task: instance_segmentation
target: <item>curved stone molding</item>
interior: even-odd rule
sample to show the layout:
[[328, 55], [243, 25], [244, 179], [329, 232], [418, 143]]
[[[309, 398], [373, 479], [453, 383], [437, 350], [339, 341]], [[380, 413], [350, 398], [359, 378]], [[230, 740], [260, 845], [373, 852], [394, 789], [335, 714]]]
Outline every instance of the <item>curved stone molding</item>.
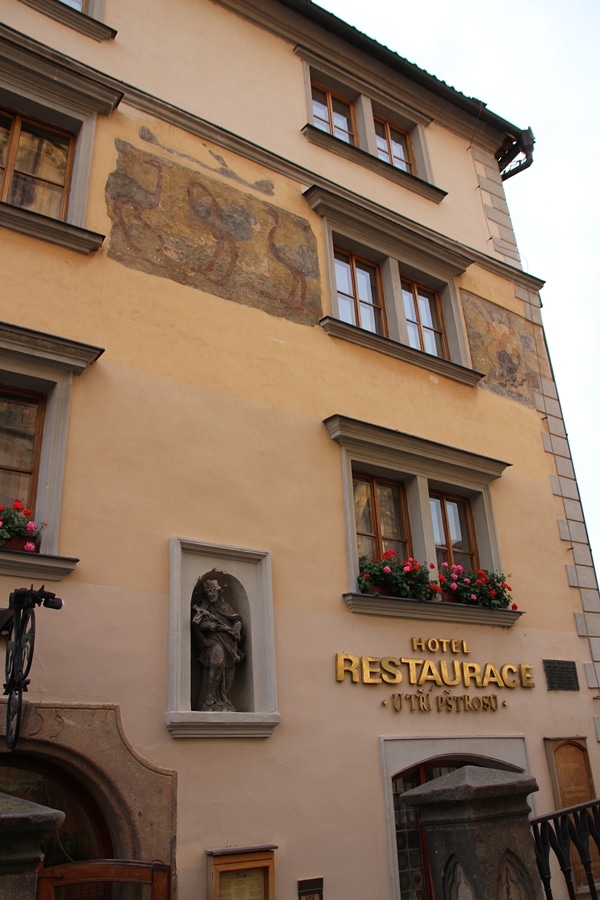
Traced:
[[[18, 748], [20, 752], [50, 759], [65, 769], [93, 795], [99, 806], [111, 834], [116, 857], [124, 859], [160, 861], [175, 868], [176, 805], [176, 773], [153, 765], [136, 753], [124, 733], [118, 706], [99, 706], [59, 705], [43, 703], [25, 703]], [[0, 760], [7, 762], [12, 754], [4, 748], [0, 750]], [[0, 715], [0, 737], [5, 735], [5, 715]]]

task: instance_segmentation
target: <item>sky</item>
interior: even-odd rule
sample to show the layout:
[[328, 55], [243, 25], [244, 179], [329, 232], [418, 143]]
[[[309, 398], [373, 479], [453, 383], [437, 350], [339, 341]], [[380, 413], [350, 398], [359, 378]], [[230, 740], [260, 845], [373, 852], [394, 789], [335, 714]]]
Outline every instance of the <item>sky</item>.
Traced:
[[505, 182], [505, 190], [524, 270], [547, 282], [541, 293], [544, 326], [595, 562], [600, 565], [600, 479], [597, 475], [600, 435], [600, 382], [596, 357], [600, 334], [600, 303], [593, 269], [599, 257], [597, 211], [600, 207], [600, 185], [595, 156], [600, 150], [600, 121], [598, 94], [600, 87], [600, 2], [596, 0], [525, 0], [506, 6], [486, 0], [368, 0], [316, 0], [319, 5], [466, 95], [482, 100], [491, 111], [523, 129], [531, 125], [536, 139], [533, 166]]

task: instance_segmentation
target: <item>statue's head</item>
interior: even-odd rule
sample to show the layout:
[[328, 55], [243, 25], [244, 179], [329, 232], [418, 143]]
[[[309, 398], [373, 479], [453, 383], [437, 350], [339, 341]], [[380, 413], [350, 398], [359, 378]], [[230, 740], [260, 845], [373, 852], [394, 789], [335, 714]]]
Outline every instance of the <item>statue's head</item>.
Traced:
[[221, 590], [219, 583], [216, 579], [208, 579], [203, 582], [203, 591], [206, 598], [213, 604], [218, 598]]

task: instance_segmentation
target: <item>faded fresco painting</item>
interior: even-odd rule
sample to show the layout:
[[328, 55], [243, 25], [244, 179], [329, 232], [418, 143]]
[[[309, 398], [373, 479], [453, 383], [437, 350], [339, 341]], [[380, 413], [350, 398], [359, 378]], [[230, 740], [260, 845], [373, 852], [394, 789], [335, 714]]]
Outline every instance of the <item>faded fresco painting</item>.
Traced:
[[474, 369], [486, 375], [482, 386], [529, 405], [533, 404], [532, 392], [540, 389], [540, 377], [550, 377], [550, 368], [541, 329], [528, 320], [472, 294], [462, 291], [461, 295], [472, 359]]
[[[314, 325], [322, 315], [316, 240], [308, 222], [269, 203], [209, 177], [205, 173], [140, 149], [124, 141], [116, 140], [117, 166], [106, 182], [106, 197], [108, 212], [112, 222], [108, 255], [127, 266], [161, 277], [304, 324]], [[271, 182], [261, 181], [249, 186], [262, 195], [273, 192]]]

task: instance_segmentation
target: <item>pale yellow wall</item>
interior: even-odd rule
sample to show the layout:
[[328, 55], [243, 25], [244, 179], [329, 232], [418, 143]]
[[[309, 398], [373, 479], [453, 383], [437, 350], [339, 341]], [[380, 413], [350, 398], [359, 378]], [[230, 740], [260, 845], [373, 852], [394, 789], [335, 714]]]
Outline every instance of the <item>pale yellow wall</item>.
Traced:
[[[538, 813], [554, 808], [542, 737], [586, 735], [597, 786], [600, 758], [593, 728], [594, 698], [584, 683], [582, 662], [590, 658], [587, 642], [575, 634], [573, 614], [580, 610], [578, 592], [566, 584], [565, 567], [572, 558], [556, 527], [563, 508], [549, 486], [555, 463], [542, 447], [543, 417], [534, 407], [327, 336], [319, 326], [309, 327], [126, 267], [108, 257], [110, 223], [103, 188], [116, 163], [115, 137], [140, 145], [137, 129], [143, 124], [179, 151], [207, 161], [207, 143], [126, 107], [98, 121], [86, 226], [108, 235], [102, 249], [88, 258], [4, 229], [0, 248], [3, 278], [0, 319], [106, 348], [100, 360], [74, 381], [58, 552], [80, 558], [77, 569], [55, 589], [67, 602], [62, 612], [41, 611], [29, 699], [75, 703], [119, 703], [128, 740], [150, 762], [179, 772], [178, 855], [181, 900], [204, 899], [205, 847], [276, 842], [277, 894], [294, 897], [296, 879], [324, 875], [329, 896], [391, 897], [378, 737], [404, 735], [525, 736], [531, 771], [539, 781]], [[501, 560], [524, 615], [513, 630], [353, 615], [340, 598], [349, 584], [340, 451], [321, 422], [334, 412], [511, 463], [491, 492]], [[140, 18], [132, 5], [106, 1], [106, 19], [120, 31], [115, 45], [96, 45], [47, 20], [16, 0], [7, 0], [6, 22], [179, 104], [270, 146], [384, 204], [392, 198], [402, 213], [481, 250], [488, 246], [467, 143], [434, 124], [426, 131], [436, 182], [453, 191], [439, 208], [305, 142], [296, 132], [305, 117], [301, 64], [287, 45], [207, 2], [194, 28], [179, 30], [178, 54], [156, 56], [173, 21], [198, 11], [191, 3], [148, 1]], [[267, 549], [272, 555], [278, 694], [282, 723], [268, 740], [173, 740], [163, 725], [168, 685], [169, 537]], [[509, 705], [494, 713], [397, 713], [382, 704], [391, 688], [334, 682], [334, 654], [409, 655], [412, 635], [466, 639], [475, 660], [534, 664], [536, 688], [499, 692]], [[304, 186], [267, 172], [276, 187], [270, 202], [308, 220], [317, 238], [326, 312], [326, 254], [321, 221], [302, 197]], [[473, 265], [458, 281], [459, 287], [523, 317], [525, 312], [512, 284]], [[581, 693], [548, 693], [541, 664], [544, 658], [577, 660]], [[268, 80], [275, 92], [295, 98], [286, 107], [256, 88], [267, 54], [276, 78]], [[259, 166], [227, 151], [227, 162], [250, 183], [266, 175]], [[234, 24], [226, 58], [209, 31]], [[2, 597], [15, 587], [15, 578], [0, 576]]]

